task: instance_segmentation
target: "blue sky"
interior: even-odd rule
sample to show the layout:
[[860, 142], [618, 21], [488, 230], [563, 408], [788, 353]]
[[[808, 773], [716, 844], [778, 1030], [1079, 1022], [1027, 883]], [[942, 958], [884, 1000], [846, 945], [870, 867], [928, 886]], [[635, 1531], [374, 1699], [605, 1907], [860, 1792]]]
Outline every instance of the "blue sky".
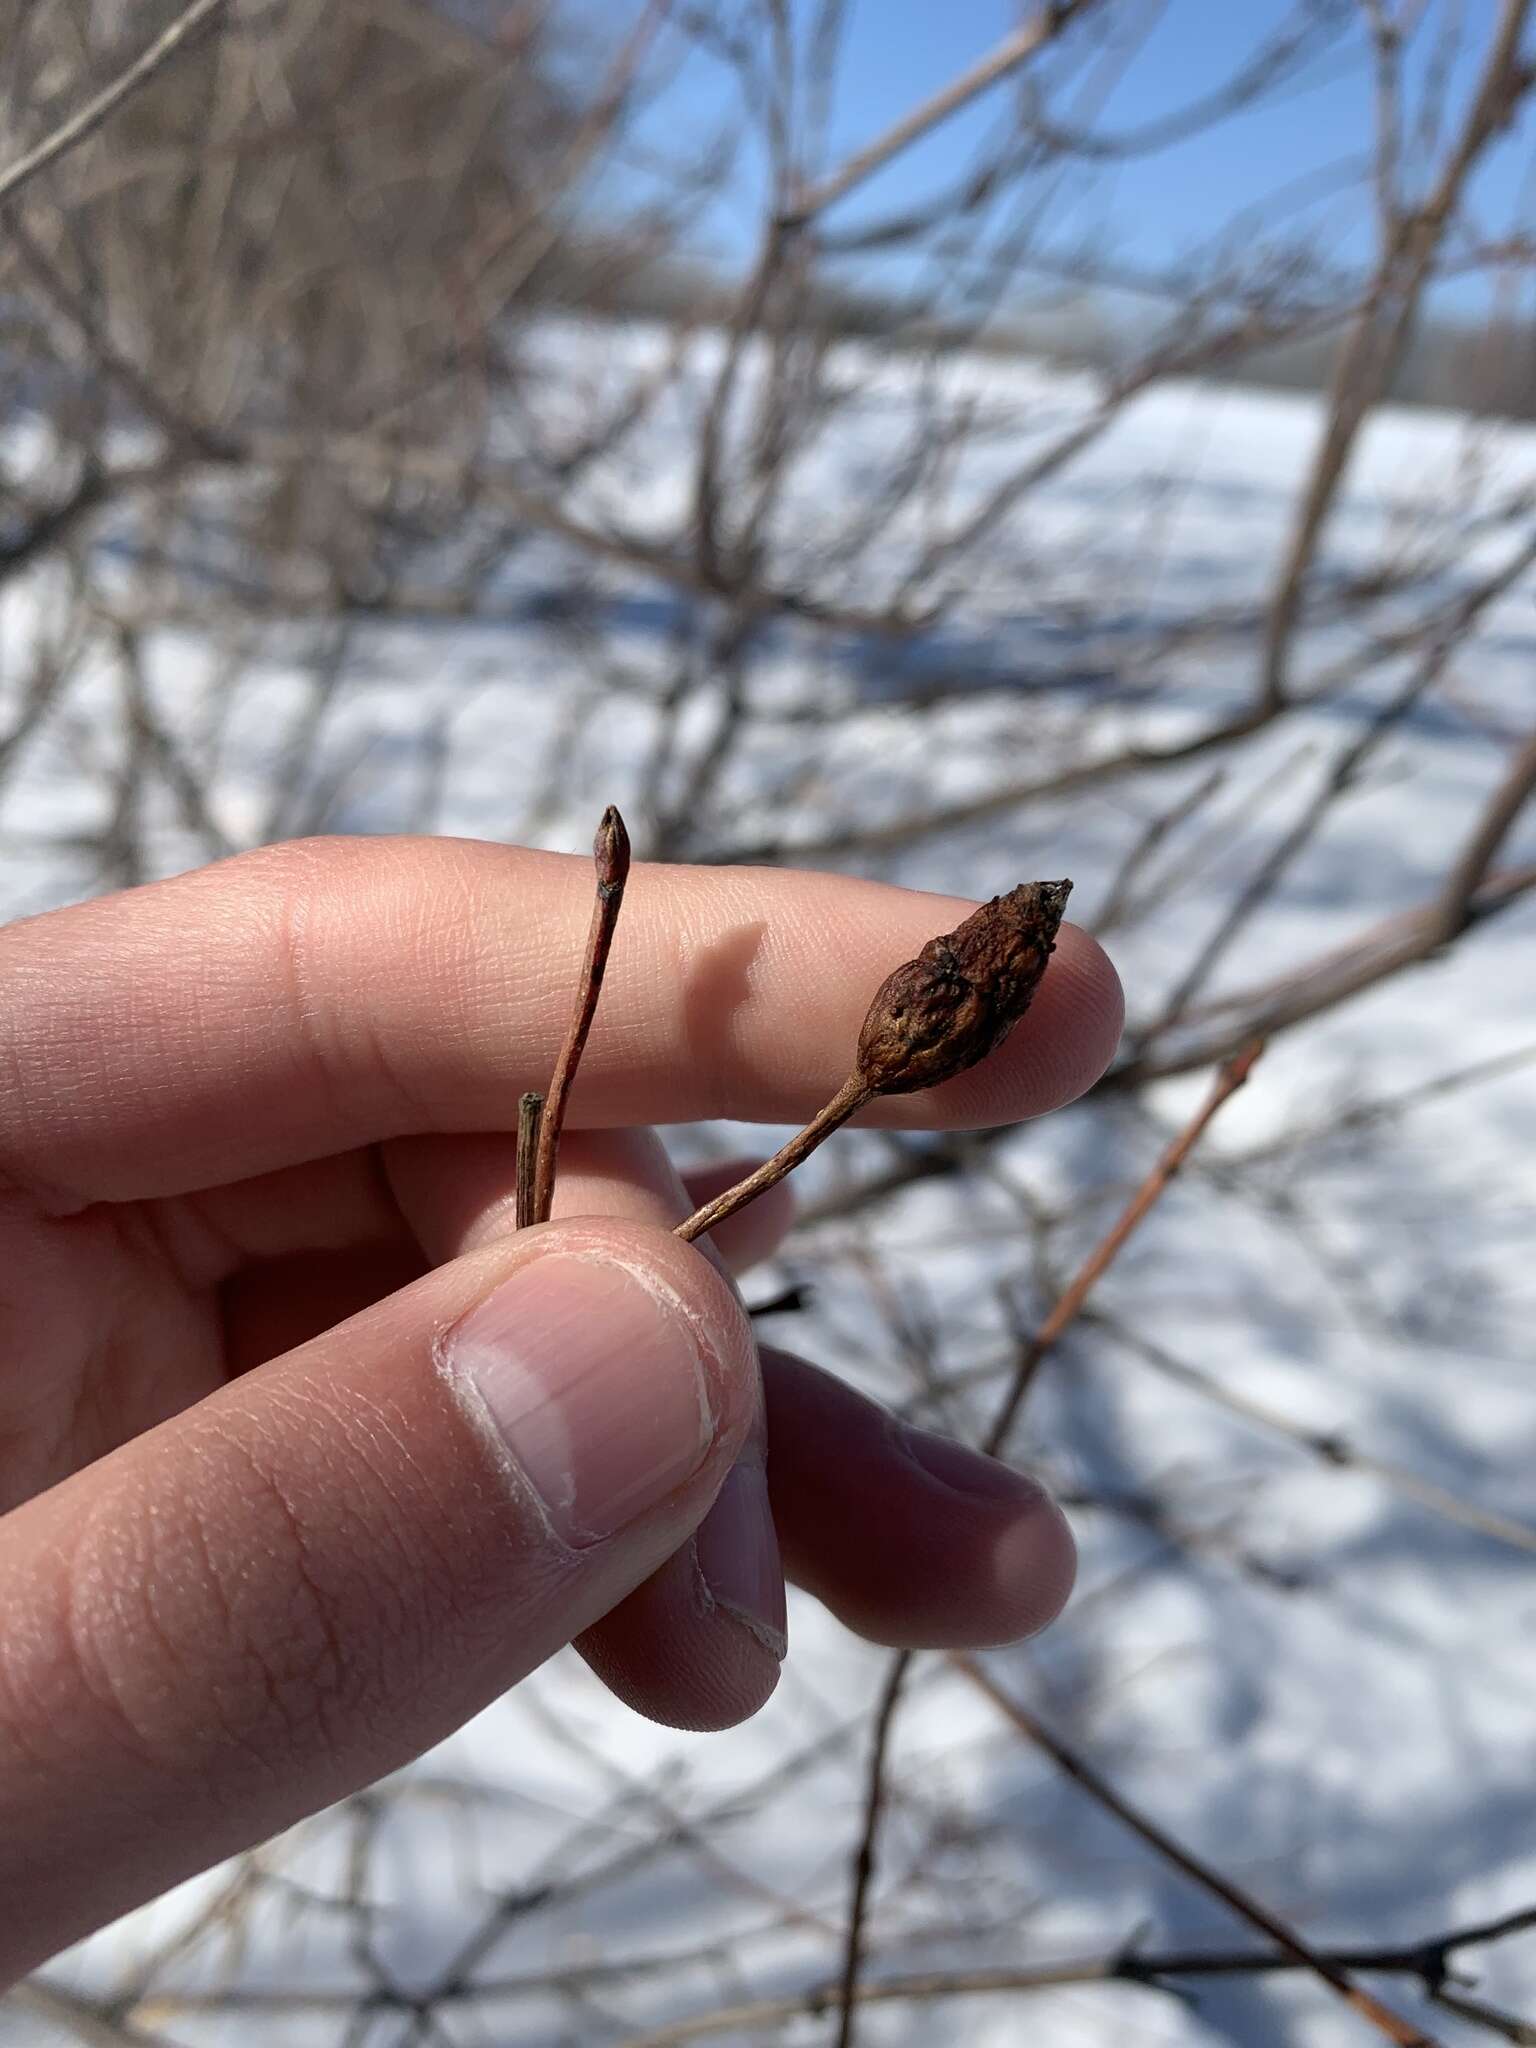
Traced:
[[[1345, 167], [1370, 147], [1372, 81], [1362, 36], [1354, 28], [1263, 104], [1242, 111], [1188, 141], [1078, 176], [1055, 203], [1054, 226], [1063, 246], [1086, 235], [1127, 263], [1154, 266], [1176, 261], [1250, 207], [1272, 215], [1276, 194], [1288, 194], [1287, 223], [1339, 260], [1358, 260], [1366, 252], [1367, 199], [1356, 183], [1344, 192]], [[1085, 88], [1097, 95], [1097, 125], [1120, 131], [1166, 115], [1219, 87], [1297, 10], [1291, 0], [1119, 0], [1104, 16], [1126, 26], [1151, 24], [1120, 58], [1099, 59], [1097, 71], [1076, 66], [1055, 112], [1068, 111]], [[853, 0], [833, 105], [834, 154], [866, 140], [981, 55], [1018, 22], [1019, 0]], [[1009, 92], [1003, 85], [898, 160], [837, 211], [836, 226], [843, 227], [910, 205], [961, 173], [1008, 115]], [[1451, 67], [1454, 87], [1463, 98], [1495, 17], [1497, 0], [1428, 0], [1423, 26], [1410, 51], [1410, 80], [1421, 84], [1441, 31], [1459, 18], [1462, 36]], [[1529, 112], [1525, 127], [1498, 147], [1477, 183], [1478, 210], [1490, 229], [1502, 233], [1533, 212], [1533, 137]], [[707, 237], [717, 252], [737, 260], [745, 254], [760, 212], [750, 159], [707, 217]], [[679, 77], [660, 112], [670, 142], [719, 118], [721, 74], [696, 62]], [[1487, 289], [1461, 283], [1445, 296], [1469, 311]], [[1305, 191], [1313, 203], [1300, 213], [1294, 204]], [[793, 0], [802, 21], [807, 0]]]

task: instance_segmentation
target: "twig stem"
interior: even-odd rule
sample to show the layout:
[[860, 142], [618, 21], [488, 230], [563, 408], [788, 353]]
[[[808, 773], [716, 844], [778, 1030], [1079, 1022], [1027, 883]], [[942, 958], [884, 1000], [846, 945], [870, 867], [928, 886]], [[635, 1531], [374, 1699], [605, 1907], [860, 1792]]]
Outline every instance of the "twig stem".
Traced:
[[1073, 17], [1083, 12], [1093, 0], [1056, 0], [1056, 4], [1044, 6], [974, 65], [908, 113], [819, 184], [800, 192], [780, 222], [786, 228], [804, 226], [973, 99], [1011, 74], [1063, 31]]
[[630, 863], [630, 841], [619, 811], [611, 805], [605, 812], [594, 841], [593, 856], [597, 874], [596, 899], [571, 1023], [550, 1085], [538, 1142], [533, 1221], [544, 1222], [550, 1218], [559, 1145], [570, 1095], [596, 1009], [620, 911]]
[[118, 107], [144, 86], [186, 47], [194, 33], [229, 4], [229, 0], [195, 0], [118, 76], [32, 150], [0, 172], [0, 205], [8, 201], [23, 185], [88, 138]]
[[536, 1222], [536, 1187], [537, 1159], [545, 1104], [543, 1095], [535, 1090], [522, 1095], [519, 1104], [516, 1162], [516, 1228], [521, 1231]]
[[675, 1230], [677, 1236], [691, 1242], [747, 1204], [788, 1175], [864, 1105], [877, 1091], [855, 1073], [821, 1111], [774, 1156], [736, 1185], [714, 1198]]
[[1092, 1251], [1033, 1337], [1023, 1345], [1007, 1392], [983, 1446], [992, 1455], [1000, 1454], [1042, 1361], [1082, 1311], [1094, 1287], [1184, 1165], [1214, 1116], [1246, 1082], [1263, 1049], [1262, 1041], [1253, 1042], [1222, 1066], [1205, 1102], [1164, 1151], [1107, 1234]]

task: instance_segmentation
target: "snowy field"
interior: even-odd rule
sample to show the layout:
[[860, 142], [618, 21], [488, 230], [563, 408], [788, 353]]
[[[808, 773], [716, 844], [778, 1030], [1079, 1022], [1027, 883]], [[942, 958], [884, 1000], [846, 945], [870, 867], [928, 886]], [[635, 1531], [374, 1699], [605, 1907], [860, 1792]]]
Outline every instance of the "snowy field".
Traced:
[[[1037, 1389], [1021, 1449], [1063, 1489], [1160, 1501], [1163, 1525], [1091, 1506], [1073, 1514], [1084, 1561], [1074, 1608], [1040, 1643], [986, 1661], [1150, 1814], [1320, 1943], [1403, 1945], [1536, 1904], [1536, 1558], [1366, 1472], [1329, 1465], [1090, 1328], [1064, 1345]], [[642, 1725], [568, 1656], [423, 1762], [385, 1805], [326, 1816], [265, 1857], [280, 1876], [167, 1969], [134, 2023], [156, 2040], [382, 2047], [418, 2037], [400, 2011], [347, 2028], [363, 1936], [404, 1987], [431, 1984], [499, 1893], [510, 1902], [476, 1977], [500, 1990], [442, 2010], [433, 2039], [514, 2048], [642, 2043], [689, 2014], [795, 1995], [836, 1973], [868, 1712], [887, 1659], [796, 1598], [790, 1660], [775, 1700], [746, 1728], [700, 1739]], [[1387, 1100], [1536, 1042], [1536, 897], [1433, 961], [1282, 1038], [1102, 1292], [1103, 1307], [1218, 1387], [1512, 1521], [1535, 1523], [1536, 1066], [1511, 1068], [1336, 1134], [1339, 1107]], [[730, 771], [718, 799], [727, 845], [826, 833], [833, 786], [872, 821], [911, 796], [934, 808], [1027, 774], [1017, 694], [958, 686], [918, 718], [902, 696], [931, 678], [1022, 676], [1042, 772], [1081, 748], [1086, 701], [1094, 748], [1163, 742], [1235, 708], [1254, 687], [1256, 634], [1239, 623], [1267, 591], [1318, 423], [1307, 400], [1170, 385], [1137, 404], [1030, 501], [1039, 576], [1021, 603], [1002, 543], [941, 635], [896, 665], [850, 639], [810, 659], [790, 631], [769, 643], [757, 672], [790, 709], [833, 680], [848, 705], [812, 775], [791, 716]], [[866, 1975], [1027, 1967], [1141, 1949], [1243, 1948], [1254, 1938], [1031, 1753], [977, 1689], [936, 1659], [919, 1662], [901, 1729]], [[561, 582], [559, 551], [537, 542], [509, 569], [504, 617], [473, 629], [410, 621], [361, 631], [325, 739], [331, 830], [434, 830], [579, 847], [647, 745], [650, 704], [620, 691], [599, 720], [571, 718], [588, 685], [541, 598]], [[1200, 1075], [1079, 1107], [1006, 1138], [965, 1185], [921, 1184], [864, 1218], [803, 1233], [759, 1291], [810, 1278], [814, 1306], [772, 1332], [915, 1412], [934, 1413], [874, 1309], [865, 1254], [874, 1251], [959, 1385], [941, 1419], [976, 1430], [1009, 1350], [994, 1282], [1023, 1271], [1020, 1199], [1071, 1208], [1053, 1255], [1080, 1255], [1206, 1085]], [[1441, 688], [1395, 732], [1219, 968], [1217, 991], [1269, 980], [1426, 898], [1536, 705], [1536, 575], [1490, 606]], [[1148, 2048], [1349, 2048], [1371, 2030], [1300, 1973], [1192, 1982], [1189, 1997], [1106, 1983], [870, 2006], [860, 2036], [870, 2047], [1065, 2048], [1133, 2041]], [[1491, 568], [1527, 537], [1536, 433], [1388, 412], [1367, 430], [1325, 547], [1325, 573], [1343, 578], [1454, 531], [1442, 588]], [[1373, 683], [1244, 745], [1176, 863], [1156, 912], [1106, 933], [1136, 1022], [1145, 1021], [1379, 695]], [[977, 896], [1030, 873], [1071, 873], [1078, 920], [1092, 924], [1138, 831], [1208, 772], [1205, 761], [844, 865]], [[99, 827], [111, 682], [101, 677], [36, 725], [0, 790], [0, 915], [65, 903], [88, 886], [89, 856], [69, 840]], [[222, 705], [209, 802], [234, 843], [266, 829], [273, 719], [302, 687], [277, 636], [235, 703]], [[795, 548], [813, 562], [859, 503], [870, 442], [909, 400], [905, 370], [849, 353], [866, 423], [816, 458]], [[665, 673], [670, 600], [641, 575], [607, 570], [602, 596], [608, 652], [633, 677]], [[651, 445], [622, 455], [583, 486], [583, 510], [666, 528], [688, 480]], [[216, 1878], [102, 1936], [53, 1971], [56, 1982], [107, 1991], [207, 1897]], [[217, 664], [191, 633], [154, 644], [155, 701], [182, 731], [214, 718]], [[952, 366], [1043, 436], [1085, 402], [1073, 381], [988, 362]], [[1488, 2002], [1536, 2022], [1536, 1930], [1462, 1956]], [[55, 598], [37, 581], [0, 602], [0, 733], [21, 701], [26, 658]], [[1162, 660], [1144, 694], [1116, 658], [1195, 606], [1235, 624]], [[800, 1183], [809, 1204], [888, 1159], [877, 1138], [833, 1144]], [[1366, 1980], [1448, 2045], [1489, 2039], [1387, 1975]], [[688, 2037], [804, 2048], [830, 2040], [825, 2014]], [[364, 1829], [370, 1853], [366, 1924], [329, 1907]], [[0, 2004], [4, 2048], [68, 2038], [32, 2010]], [[193, 858], [169, 807], [151, 826], [160, 868]], [[1319, 625], [1308, 660], [1348, 659], [1359, 641]], [[1536, 859], [1530, 820], [1506, 858]]]

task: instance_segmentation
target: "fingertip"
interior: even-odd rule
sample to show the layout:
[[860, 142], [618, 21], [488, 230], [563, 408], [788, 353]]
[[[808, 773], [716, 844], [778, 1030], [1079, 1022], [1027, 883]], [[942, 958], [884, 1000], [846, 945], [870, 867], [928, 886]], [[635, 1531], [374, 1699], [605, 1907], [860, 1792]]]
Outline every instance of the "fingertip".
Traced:
[[782, 1645], [766, 1640], [761, 1627], [724, 1607], [712, 1594], [701, 1566], [696, 1543], [689, 1543], [578, 1641], [577, 1648], [596, 1676], [633, 1711], [658, 1724], [693, 1733], [718, 1732], [741, 1724], [761, 1709], [774, 1692], [782, 1672]]
[[[895, 1448], [922, 1472], [933, 1523], [964, 1524], [959, 1538], [972, 1544], [983, 1569], [971, 1579], [972, 1612], [960, 1614], [955, 1639], [931, 1642], [930, 1647], [994, 1647], [1023, 1640], [1051, 1624], [1067, 1605], [1077, 1574], [1077, 1547], [1071, 1527], [1058, 1503], [1037, 1480], [1007, 1463], [935, 1433], [903, 1426], [894, 1431]], [[976, 1630], [990, 1628], [996, 1633], [981, 1637]]]
[[952, 1440], [906, 1427], [856, 1391], [792, 1354], [769, 1350], [763, 1353], [769, 1420], [769, 1477], [789, 1574], [860, 1634], [895, 1648], [988, 1648], [1022, 1640], [1046, 1626], [1064, 1608], [1075, 1577], [1076, 1546], [1061, 1510], [1033, 1478]]

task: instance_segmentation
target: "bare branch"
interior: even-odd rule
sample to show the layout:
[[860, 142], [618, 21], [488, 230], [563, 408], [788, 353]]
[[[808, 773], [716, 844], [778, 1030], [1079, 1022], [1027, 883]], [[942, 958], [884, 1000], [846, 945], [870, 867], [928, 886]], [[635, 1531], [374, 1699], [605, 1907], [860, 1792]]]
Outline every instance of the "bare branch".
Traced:
[[841, 168], [796, 197], [782, 218], [785, 226], [801, 227], [832, 206], [916, 141], [988, 89], [1003, 80], [1061, 34], [1068, 24], [1098, 0], [1054, 0], [960, 76], [900, 119], [881, 136], [851, 157]]
[[30, 181], [92, 135], [121, 106], [190, 46], [198, 31], [231, 4], [229, 0], [192, 0], [192, 4], [163, 31], [126, 70], [37, 146], [0, 173], [0, 206], [9, 201]]

